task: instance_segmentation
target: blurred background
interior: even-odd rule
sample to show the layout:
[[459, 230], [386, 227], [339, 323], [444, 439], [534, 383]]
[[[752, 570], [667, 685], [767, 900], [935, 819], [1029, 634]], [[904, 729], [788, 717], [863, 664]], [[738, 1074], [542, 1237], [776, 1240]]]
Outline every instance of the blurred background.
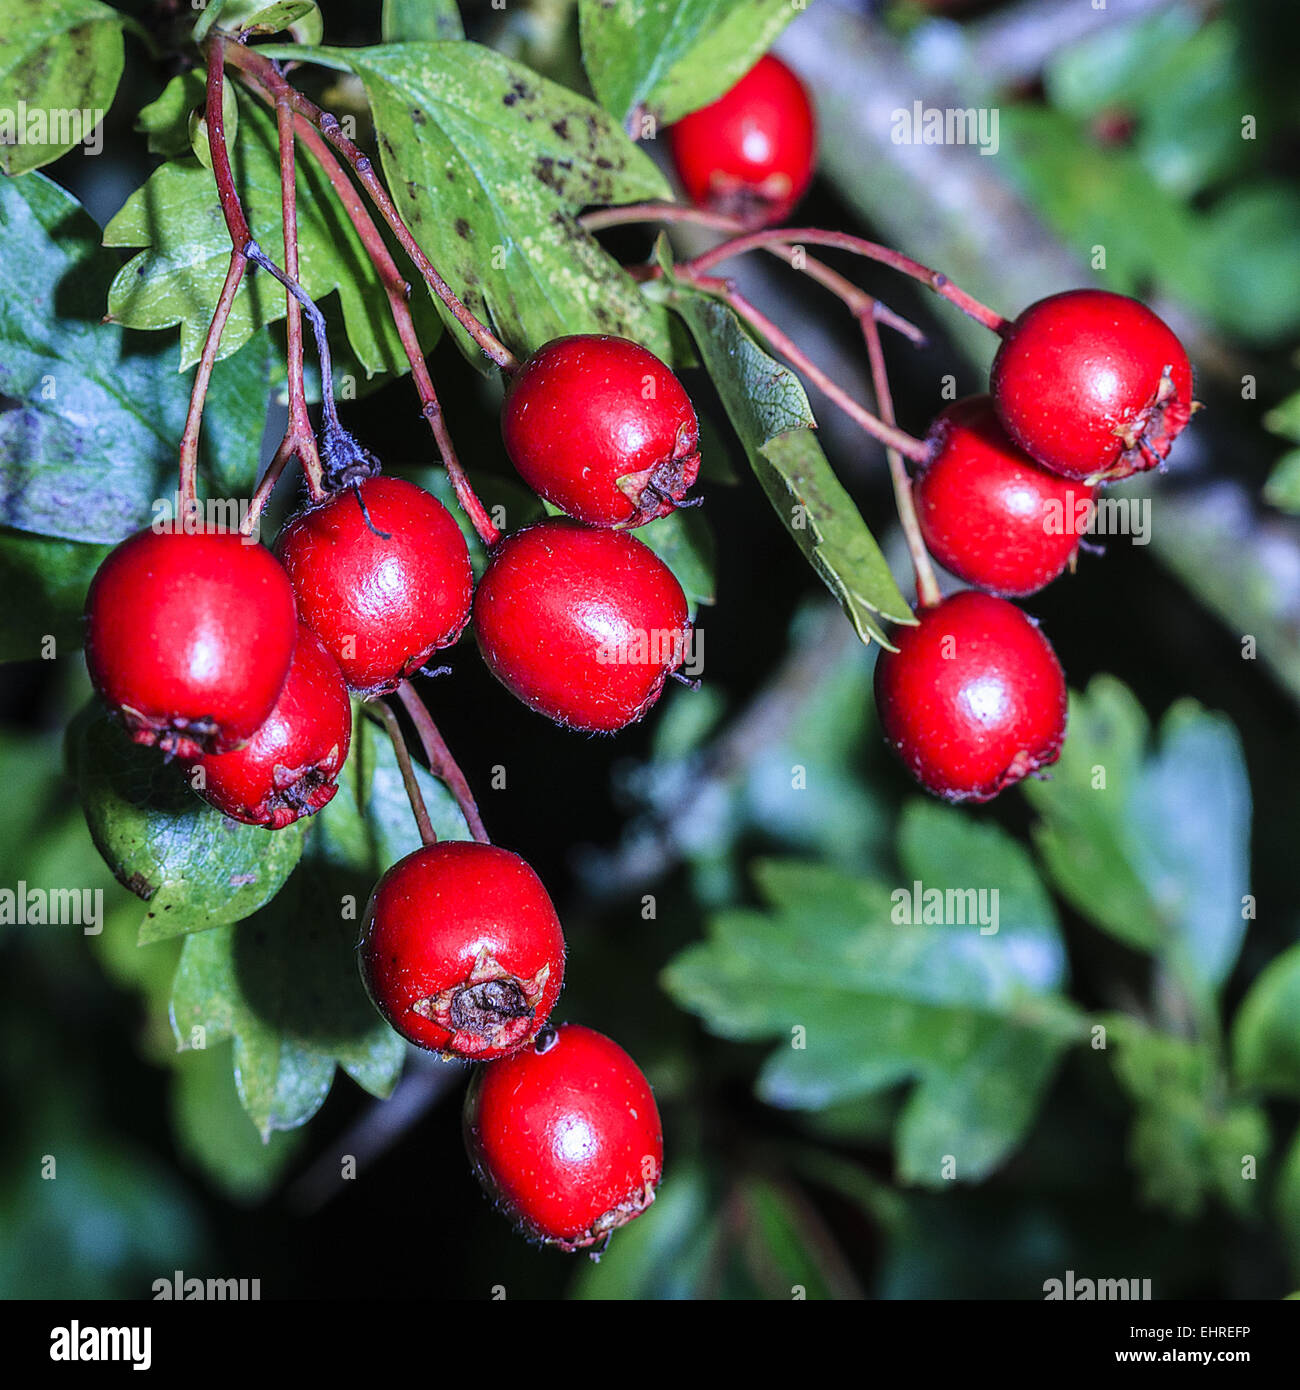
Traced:
[[[711, 547], [698, 578], [706, 661], [703, 690], [671, 689], [652, 717], [614, 742], [565, 734], [516, 704], [465, 646], [427, 696], [499, 842], [526, 855], [553, 890], [573, 961], [558, 1015], [612, 1033], [651, 1076], [666, 1123], [666, 1180], [653, 1211], [617, 1236], [602, 1263], [529, 1248], [481, 1198], [459, 1141], [462, 1070], [412, 1056], [393, 1100], [378, 1103], [342, 1074], [311, 1124], [262, 1143], [236, 1098], [229, 1044], [177, 1055], [166, 1011], [180, 943], [134, 944], [141, 908], [98, 860], [63, 769], [62, 732], [89, 692], [79, 659], [0, 666], [0, 884], [102, 886], [106, 929], [0, 926], [5, 1117], [0, 1143], [0, 1295], [144, 1298], [160, 1276], [258, 1277], [268, 1297], [572, 1297], [651, 1298], [814, 1297], [1033, 1298], [1064, 1273], [1152, 1279], [1156, 1297], [1280, 1297], [1300, 1284], [1300, 984], [1294, 854], [1300, 665], [1300, 340], [1300, 90], [1294, 80], [1300, 12], [1289, 0], [932, 3], [814, 0], [776, 46], [812, 89], [820, 121], [820, 173], [798, 219], [897, 245], [1008, 314], [1055, 290], [1091, 283], [1144, 297], [1185, 339], [1206, 408], [1176, 444], [1169, 473], [1131, 484], [1153, 500], [1150, 545], [1119, 536], [1030, 603], [1084, 701], [1072, 709], [1071, 750], [1055, 781], [970, 812], [925, 804], [880, 745], [865, 650], [770, 513], [701, 371], [686, 373], [706, 428]], [[1126, 1060], [1084, 1042], [979, 1065], [1016, 1038], [888, 980], [863, 989], [836, 946], [853, 892], [923, 879], [963, 883], [1015, 884], [1007, 944], [1041, 953], [1044, 1007], [1064, 1020], [1105, 1019]], [[900, 423], [923, 434], [951, 376], [962, 395], [983, 389], [993, 338], [907, 280], [826, 256], [928, 332], [927, 347], [887, 344]], [[100, 159], [75, 153], [49, 169], [104, 224], [153, 166], [131, 120], [170, 76], [128, 41], [128, 65]], [[833, 300], [777, 263], [736, 267], [746, 292], [864, 401], [870, 383], [854, 324]], [[513, 0], [506, 12], [465, 0], [468, 33], [585, 92], [572, 0]], [[489, 499], [512, 497], [490, 386], [443, 343], [432, 362], [462, 457]], [[813, 393], [825, 452], [904, 575], [883, 456]], [[346, 404], [347, 424], [394, 468], [431, 481], [429, 447], [408, 379]], [[999, 149], [893, 144], [890, 113], [915, 104], [996, 109]], [[1204, 995], [1174, 999], [1146, 919], [1221, 952]], [[1131, 759], [1133, 794], [1105, 815], [1083, 809], [1089, 768], [1121, 754]], [[324, 0], [328, 42], [378, 42], [378, 0]], [[929, 1055], [873, 1065], [881, 1031], [890, 1020], [936, 1037]], [[947, 1181], [928, 1162], [949, 1143], [984, 1159]], [[6, 625], [27, 622], [18, 567], [5, 593]], [[649, 253], [648, 232], [605, 239], [627, 261]], [[310, 78], [335, 107], [357, 100], [334, 75]], [[791, 1052], [789, 1018], [808, 1029], [805, 1055]], [[341, 1154], [357, 1156], [356, 1180], [338, 1180]], [[58, 1181], [41, 1180], [45, 1154], [58, 1155]]]

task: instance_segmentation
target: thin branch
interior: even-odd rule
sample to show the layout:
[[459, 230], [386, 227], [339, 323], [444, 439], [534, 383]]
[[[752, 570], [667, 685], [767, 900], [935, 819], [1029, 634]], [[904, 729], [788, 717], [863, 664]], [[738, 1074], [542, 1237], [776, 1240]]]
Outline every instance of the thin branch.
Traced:
[[422, 842], [426, 847], [437, 843], [437, 836], [433, 829], [424, 800], [398, 720], [391, 708], [382, 700], [376, 700], [366, 706], [384, 725], [393, 745], [402, 776], [407, 796], [418, 827]]
[[[899, 519], [913, 564], [918, 601], [925, 607], [933, 607], [940, 602], [941, 594], [931, 561], [923, 539], [915, 507], [913, 493], [906, 467], [898, 451], [887, 446], [886, 451]], [[862, 316], [860, 322], [870, 363], [877, 408], [885, 422], [892, 424], [895, 420], [892, 398], [878, 324], [870, 316]]]
[[[784, 261], [835, 294], [855, 316], [869, 307], [881, 323], [906, 337], [917, 346], [924, 346], [927, 338], [919, 327], [858, 287], [823, 262], [805, 254], [800, 258], [800, 247], [772, 242], [760, 248]], [[735, 219], [705, 210], [670, 205], [640, 204], [620, 208], [600, 209], [585, 214], [578, 220], [588, 230], [594, 231], [652, 220], [660, 213], [668, 213], [661, 220], [688, 223], [731, 233], [742, 233], [746, 224]]]
[[866, 410], [820, 368], [771, 320], [741, 295], [728, 280], [689, 274], [682, 278], [726, 303], [764, 339], [776, 353], [787, 360], [794, 369], [804, 375], [866, 432], [879, 441], [917, 462], [925, 461], [929, 451], [924, 443]]
[[467, 780], [442, 737], [424, 704], [410, 682], [404, 681], [399, 685], [397, 693], [413, 722], [420, 738], [432, 773], [451, 791], [475, 840], [485, 844], [491, 843]]
[[[400, 340], [411, 367], [424, 418], [428, 423], [459, 502], [484, 544], [491, 548], [501, 536], [465, 473], [452, 442], [419, 341], [409, 303], [410, 287], [399, 271], [377, 227], [355, 187], [333, 155], [318, 130], [305, 117], [295, 114], [296, 135], [324, 172], [355, 229], [380, 278]], [[265, 101], [279, 105], [278, 101], [260, 81], [245, 74], [250, 86]]]
[[466, 306], [443, 279], [416, 241], [374, 170], [372, 162], [342, 131], [337, 118], [324, 111], [285, 80], [275, 63], [253, 49], [237, 45], [225, 49], [225, 60], [259, 82], [278, 99], [283, 92], [295, 111], [314, 125], [351, 167], [371, 200], [431, 289], [485, 354], [504, 371], [511, 372], [519, 366], [515, 356]]
[[698, 256], [689, 264], [700, 274], [732, 257], [753, 249], [773, 250], [777, 247], [810, 244], [840, 249], [886, 265], [921, 282], [980, 323], [1002, 335], [1010, 321], [956, 286], [944, 275], [891, 248], [847, 234], [812, 228], [773, 228], [744, 233], [742, 224], [718, 214], [671, 204], [645, 203], [597, 211], [582, 218], [583, 225], [592, 230], [655, 221], [692, 223], [717, 230], [741, 233]]
[[197, 501], [197, 474], [199, 439], [206, 396], [221, 339], [235, 295], [244, 274], [246, 259], [241, 250], [232, 250], [230, 262], [196, 369], [179, 455], [179, 497], [183, 506], [193, 506]]

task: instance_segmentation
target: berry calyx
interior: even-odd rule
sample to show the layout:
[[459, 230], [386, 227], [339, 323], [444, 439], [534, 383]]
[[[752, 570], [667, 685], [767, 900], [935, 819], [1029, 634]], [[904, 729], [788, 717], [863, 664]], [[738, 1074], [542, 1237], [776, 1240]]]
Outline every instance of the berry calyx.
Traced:
[[929, 791], [950, 801], [983, 801], [1057, 759], [1065, 734], [1068, 696], [1063, 671], [1050, 644], [1027, 614], [1007, 600], [967, 589], [917, 613], [918, 625], [896, 630], [897, 651], [882, 650], [876, 662], [874, 682], [877, 707], [886, 738], [916, 779]]
[[605, 1243], [613, 1231], [641, 1215], [653, 1201], [662, 1174], [663, 1148], [660, 1116], [648, 1081], [625, 1051], [604, 1035], [577, 1024], [545, 1029], [532, 1047], [475, 1072], [467, 1094], [463, 1119], [466, 1147], [483, 1187], [529, 1236], [570, 1253]]
[[385, 1020], [409, 1042], [451, 1057], [481, 1060], [503, 1057], [531, 1040], [546, 1021], [562, 987], [565, 947], [560, 924], [544, 886], [524, 859], [502, 848], [470, 841], [443, 841], [415, 851], [386, 871], [374, 889], [363, 920], [358, 957], [362, 979], [373, 1003]]
[[649, 350], [624, 338], [598, 335], [575, 335], [552, 340], [527, 359], [513, 379], [503, 406], [501, 424], [506, 451], [519, 474], [532, 489], [576, 519], [597, 526], [634, 527], [670, 513], [697, 479], [700, 464], [698, 422], [688, 395], [670, 369]]
[[572, 729], [611, 733], [640, 719], [658, 699], [667, 676], [685, 662], [692, 631], [685, 596], [674, 574], [648, 547], [623, 531], [590, 528], [566, 519], [552, 519], [511, 534], [496, 547], [474, 597], [474, 628], [485, 662], [496, 677], [527, 706]]
[[318, 634], [339, 666], [350, 689], [368, 696], [389, 692], [421, 668], [434, 652], [456, 641], [468, 620], [473, 578], [465, 539], [451, 514], [435, 497], [413, 483], [392, 477], [372, 477], [298, 513], [283, 527], [275, 548], [292, 582], [300, 618]]
[[166, 753], [189, 757], [233, 749], [252, 736], [270, 714], [288, 674], [297, 634], [292, 588], [282, 567], [266, 549], [230, 531], [147, 530], [134, 534], [109, 553], [94, 576], [87, 595], [85, 653], [91, 679], [99, 695], [118, 714], [137, 743], [159, 745]]
[[1138, 301], [1111, 292], [1085, 289], [1058, 294], [1031, 304], [1006, 330], [991, 372], [991, 390], [997, 413], [1012, 439], [1042, 465], [1067, 477], [1096, 481], [1115, 480], [1155, 466], [1166, 458], [1175, 437], [1185, 427], [1193, 411], [1191, 366], [1179, 339], [1157, 315]]
[[938, 562], [963, 581], [997, 594], [1019, 596], [1030, 595], [1060, 575], [1077, 553], [1079, 541], [1090, 525], [1094, 487], [1043, 468], [1009, 438], [997, 418], [988, 395], [959, 400], [939, 414], [926, 437], [931, 451], [912, 484], [916, 510], [925, 545]]
[[[336, 793], [336, 778], [346, 761], [351, 735], [351, 709], [347, 689], [339, 668], [314, 632], [301, 623], [289, 673], [271, 714], [243, 747], [229, 753], [204, 755], [191, 763], [191, 780], [205, 800], [232, 819], [278, 830], [324, 807]], [[194, 769], [201, 769], [202, 777], [195, 783]]]
[[812, 176], [816, 145], [815, 117], [804, 84], [788, 66], [770, 54], [765, 56], [720, 99], [682, 118], [670, 129], [671, 149], [676, 169], [687, 195], [695, 205], [731, 216], [755, 227], [783, 222], [805, 193]]

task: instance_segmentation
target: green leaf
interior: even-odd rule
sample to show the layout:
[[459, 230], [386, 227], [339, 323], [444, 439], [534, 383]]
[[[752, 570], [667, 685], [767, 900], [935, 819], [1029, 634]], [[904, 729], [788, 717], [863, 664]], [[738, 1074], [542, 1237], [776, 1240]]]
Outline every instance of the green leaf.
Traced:
[[637, 529], [636, 537], [654, 551], [674, 573], [685, 593], [693, 621], [700, 605], [712, 605], [716, 600], [715, 569], [715, 541], [711, 525], [700, 507], [670, 513]]
[[861, 1293], [826, 1228], [805, 1196], [795, 1187], [752, 1176], [740, 1184], [734, 1198], [741, 1251], [747, 1269], [762, 1297], [773, 1298], [819, 1300], [861, 1297]]
[[110, 547], [43, 538], [14, 531], [0, 531], [0, 585], [9, 605], [7, 621], [0, 633], [0, 661], [34, 660], [42, 657], [45, 640], [52, 637], [59, 651], [77, 650], [82, 645], [82, 616], [87, 586]]
[[0, 0], [0, 173], [11, 176], [46, 165], [93, 135], [112, 103], [122, 71], [124, 56], [122, 30], [124, 15], [97, 0]]
[[[348, 65], [361, 79], [368, 94], [387, 181], [399, 211], [425, 253], [471, 309], [516, 351], [526, 352], [564, 333], [605, 332], [633, 338], [665, 357], [671, 354], [665, 318], [641, 296], [634, 282], [576, 221], [583, 207], [668, 197], [667, 183], [649, 159], [632, 145], [601, 108], [487, 48], [472, 43], [445, 42], [318, 50], [314, 57]], [[469, 360], [482, 366], [482, 354], [451, 316], [443, 314]]]
[[86, 706], [68, 730], [69, 759], [88, 826], [97, 848], [120, 882], [149, 904], [138, 937], [143, 944], [190, 932], [201, 932], [246, 918], [275, 896], [299, 860], [305, 826], [302, 822], [276, 833], [235, 822], [201, 801], [190, 789], [178, 765], [165, 763], [158, 750], [138, 746], [95, 704]]
[[721, 96], [749, 71], [799, 11], [789, 0], [753, 0], [738, 6], [731, 0], [580, 0], [580, 29], [584, 64], [598, 98], [614, 117], [636, 134], [646, 116], [658, 126], [669, 123]]
[[1300, 945], [1295, 945], [1271, 961], [1256, 979], [1235, 1017], [1232, 1035], [1234, 1070], [1239, 1084], [1272, 1095], [1300, 1098]]
[[1279, 509], [1293, 514], [1300, 513], [1300, 447], [1288, 451], [1277, 461], [1263, 489], [1264, 499], [1271, 505]]
[[1201, 991], [1222, 985], [1235, 962], [1243, 932], [1242, 897], [1248, 892], [1249, 790], [1237, 733], [1227, 721], [1185, 701], [1173, 706], [1162, 723], [1159, 749], [1146, 752], [1147, 721], [1131, 692], [1113, 678], [1101, 676], [1071, 701], [1069, 733], [1050, 780], [1025, 783], [1026, 795], [1041, 818], [1034, 840], [1060, 891], [1095, 924], [1136, 949], [1163, 953], [1186, 982]]
[[852, 500], [837, 479], [812, 432], [815, 423], [807, 397], [796, 376], [761, 349], [728, 306], [677, 283], [662, 287], [663, 298], [685, 320], [756, 474], [776, 512], [807, 559], [849, 617], [862, 640], [890, 645], [879, 619], [910, 623], [914, 620], [880, 550]]
[[[188, 403], [187, 382], [176, 374], [164, 344], [141, 340], [99, 320], [117, 259], [99, 247], [99, 230], [69, 194], [39, 174], [0, 183], [0, 395], [9, 398], [0, 409], [0, 523], [25, 531], [81, 542], [116, 542], [148, 522], [154, 501], [174, 493], [177, 453]], [[204, 482], [213, 490], [247, 494], [255, 476], [265, 404], [268, 347], [265, 342], [217, 368], [209, 391], [210, 426], [201, 442], [200, 463]]]
[[146, 135], [149, 152], [171, 157], [184, 153], [190, 149], [190, 117], [195, 110], [204, 106], [206, 98], [206, 80], [202, 70], [195, 68], [172, 78], [158, 97], [139, 111], [135, 124], [135, 130]]
[[[680, 1005], [699, 1015], [712, 1032], [738, 1039], [787, 1038], [762, 1068], [757, 1090], [768, 1103], [789, 1108], [820, 1109], [909, 1080], [918, 1080], [898, 1135], [900, 1170], [913, 1180], [939, 1182], [942, 1174], [930, 1161], [935, 1143], [957, 1158], [959, 1177], [975, 1179], [988, 1173], [1020, 1139], [1031, 1121], [1062, 1046], [1079, 1035], [1082, 1021], [1056, 990], [1065, 969], [1054, 913], [1022, 850], [993, 826], [974, 827], [955, 811], [918, 805], [906, 814], [900, 845], [907, 881], [897, 888], [802, 861], [766, 861], [756, 866], [756, 878], [770, 911], [732, 910], [712, 917], [706, 941], [679, 954], [664, 972], [663, 984]], [[958, 1114], [956, 1073], [969, 1092]], [[997, 903], [1006, 892], [1006, 916]]]
[[1263, 423], [1268, 430], [1285, 438], [1296, 444], [1300, 444], [1300, 390], [1288, 396], [1264, 416]]
[[[355, 947], [363, 908], [380, 873], [421, 845], [391, 743], [373, 721], [357, 712], [352, 750], [334, 799], [313, 818], [302, 863], [273, 902], [246, 921], [187, 938], [174, 982], [171, 1015], [177, 1042], [182, 1049], [233, 1038], [235, 1077], [241, 1104], [263, 1137], [307, 1123], [327, 1097], [337, 1065], [374, 1096], [386, 1096], [398, 1081], [406, 1045], [379, 1017], [366, 998], [356, 966]], [[448, 791], [421, 768], [417, 772], [433, 824], [440, 838], [467, 838], [467, 828]]]
[[[181, 324], [181, 368], [196, 363], [229, 265], [230, 244], [211, 172], [195, 159], [186, 156], [159, 167], [104, 229], [106, 247], [145, 247], [118, 272], [109, 292], [109, 316], [130, 328], [159, 329]], [[404, 371], [408, 364], [392, 321], [379, 275], [328, 182], [312, 160], [297, 161], [298, 232], [301, 282], [316, 302], [337, 291], [349, 342], [367, 374]], [[247, 216], [265, 253], [277, 264], [284, 265], [277, 138], [273, 117], [247, 99], [241, 99], [238, 133], [231, 156], [233, 175]], [[270, 277], [250, 269], [235, 296], [221, 343], [220, 356], [231, 355], [260, 327], [277, 321], [285, 315], [285, 292]], [[430, 346], [434, 315], [424, 311], [416, 317], [423, 346]]]
[[320, 42], [323, 31], [323, 18], [315, 0], [279, 0], [269, 5], [263, 0], [226, 0], [221, 8], [218, 28], [226, 34], [263, 36], [287, 30], [301, 44], [312, 45]]
[[200, 1168], [208, 1180], [235, 1202], [250, 1203], [262, 1198], [278, 1182], [298, 1146], [297, 1136], [273, 1133], [264, 1143], [243, 1119], [229, 1049], [219, 1044], [210, 1048], [188, 1050], [176, 1056], [170, 1096], [172, 1121], [179, 1151]]
[[464, 28], [456, 0], [384, 0], [381, 23], [381, 36], [384, 43], [394, 43], [464, 39]]
[[[1282, 1164], [1273, 1196], [1273, 1207], [1280, 1231], [1287, 1246], [1293, 1279], [1300, 1276], [1300, 1128], [1298, 1128]], [[1300, 1290], [1287, 1297], [1300, 1300]]]
[[1156, 1031], [1129, 1016], [1107, 1018], [1108, 1047], [1116, 1077], [1137, 1108], [1129, 1141], [1131, 1159], [1140, 1179], [1145, 1199], [1185, 1220], [1199, 1215], [1209, 1194], [1216, 1193], [1232, 1209], [1244, 1213], [1252, 1207], [1255, 1184], [1243, 1176], [1243, 1158], [1262, 1163], [1271, 1144], [1266, 1118], [1254, 1104], [1223, 1101], [1221, 1081], [1208, 1043]]

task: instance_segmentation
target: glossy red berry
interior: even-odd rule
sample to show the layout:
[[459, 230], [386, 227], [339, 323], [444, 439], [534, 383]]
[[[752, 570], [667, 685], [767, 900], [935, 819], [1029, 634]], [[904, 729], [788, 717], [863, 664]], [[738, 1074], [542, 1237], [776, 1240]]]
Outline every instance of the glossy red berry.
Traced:
[[798, 76], [775, 56], [767, 55], [719, 100], [680, 119], [670, 130], [672, 156], [685, 191], [694, 204], [736, 217], [757, 227], [785, 221], [811, 182], [816, 148], [815, 116], [806, 91]]
[[229, 753], [205, 755], [191, 763], [191, 782], [207, 802], [237, 821], [279, 829], [324, 807], [337, 791], [335, 779], [346, 761], [351, 735], [351, 708], [347, 689], [339, 668], [314, 632], [300, 623], [296, 648], [287, 678], [271, 714], [243, 747]]
[[647, 349], [624, 338], [577, 334], [553, 340], [529, 357], [514, 377], [502, 411], [502, 432], [506, 450], [519, 474], [532, 489], [576, 519], [596, 526], [634, 527], [669, 513], [694, 483], [700, 467], [698, 422], [688, 395], [668, 367]]
[[1193, 412], [1191, 367], [1180, 341], [1161, 319], [1137, 300], [1102, 290], [1075, 290], [1046, 298], [1030, 306], [1008, 328], [991, 370], [991, 389], [996, 411], [1011, 437], [1042, 465], [1067, 477], [1097, 480], [1117, 479], [1158, 465], [1168, 454], [1172, 443]]
[[530, 1237], [571, 1252], [605, 1242], [614, 1230], [639, 1216], [653, 1201], [663, 1168], [662, 1123], [647, 1079], [623, 1049], [603, 1035], [582, 1026], [567, 1024], [544, 1030], [531, 1047], [475, 1072], [465, 1101], [464, 1130], [467, 1149], [483, 1186]]
[[105, 559], [88, 587], [85, 651], [91, 679], [101, 698], [120, 715], [136, 742], [161, 745], [166, 751], [186, 757], [232, 749], [247, 740], [268, 717], [285, 682], [297, 637], [292, 590], [283, 569], [266, 549], [233, 533], [216, 530], [196, 532], [142, 530], [121, 543]]
[[454, 1057], [485, 1060], [504, 1056], [529, 1041], [545, 1023], [562, 987], [565, 946], [560, 924], [544, 886], [523, 858], [499, 847], [466, 841], [443, 841], [413, 852], [386, 872], [375, 887], [365, 913], [359, 947], [359, 970], [371, 1000], [390, 1026], [413, 1044]]
[[962, 591], [918, 613], [919, 624], [896, 631], [897, 652], [881, 651], [875, 669], [875, 698], [884, 733], [906, 766], [927, 790], [950, 801], [983, 801], [1057, 759], [1066, 730], [1067, 696], [1064, 674], [1052, 648], [1031, 618], [1007, 600], [974, 591]]
[[472, 590], [472, 575], [466, 542], [453, 517], [436, 498], [411, 482], [391, 477], [375, 477], [360, 483], [360, 500], [351, 488], [303, 511], [286, 523], [275, 547], [292, 581], [300, 618], [316, 631], [338, 664], [350, 688], [368, 696], [388, 692], [421, 668], [434, 652], [457, 641], [468, 619]]
[[528, 706], [567, 727], [594, 732], [613, 732], [641, 718], [658, 698], [668, 675], [683, 665], [692, 633], [685, 596], [672, 571], [644, 544], [622, 531], [589, 528], [567, 519], [552, 519], [507, 536], [495, 550], [474, 598], [474, 628], [485, 662], [501, 682]]
[[926, 547], [943, 566], [966, 582], [1000, 595], [1021, 596], [1033, 593], [1058, 576], [1071, 563], [1090, 521], [1094, 487], [1044, 469], [1012, 442], [998, 420], [989, 396], [976, 396], [951, 404], [936, 418], [927, 437], [931, 453], [912, 484], [917, 514]]

